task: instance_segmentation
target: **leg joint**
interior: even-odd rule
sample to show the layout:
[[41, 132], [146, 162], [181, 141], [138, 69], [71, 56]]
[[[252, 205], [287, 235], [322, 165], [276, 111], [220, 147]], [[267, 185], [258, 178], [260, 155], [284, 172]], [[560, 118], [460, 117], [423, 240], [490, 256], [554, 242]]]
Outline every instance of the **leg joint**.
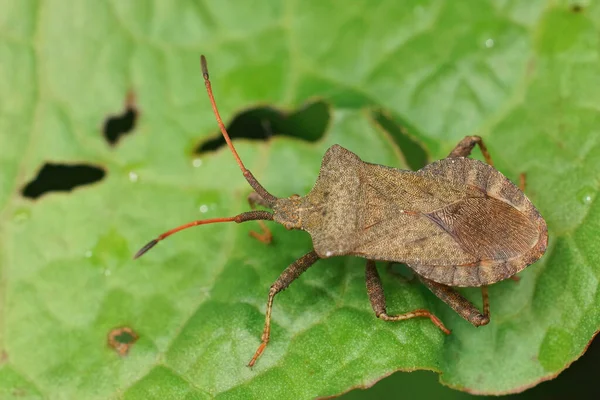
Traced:
[[490, 321], [490, 317], [485, 315], [478, 313], [474, 315], [471, 315], [470, 319], [469, 320], [473, 325], [477, 327], [487, 325]]
[[282, 290], [281, 289], [278, 285], [274, 284], [270, 287], [269, 293], [269, 297], [273, 297]]

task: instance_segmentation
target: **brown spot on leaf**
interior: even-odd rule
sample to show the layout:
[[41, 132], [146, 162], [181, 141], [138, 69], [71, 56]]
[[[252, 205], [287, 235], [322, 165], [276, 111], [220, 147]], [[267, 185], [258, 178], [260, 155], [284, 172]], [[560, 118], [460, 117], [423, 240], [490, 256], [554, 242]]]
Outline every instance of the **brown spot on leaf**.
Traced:
[[22, 388], [16, 388], [12, 390], [12, 396], [15, 397], [23, 397], [27, 396], [28, 393], [27, 393], [26, 389]]
[[108, 345], [112, 348], [121, 356], [126, 356], [133, 345], [137, 341], [139, 337], [137, 333], [132, 329], [128, 327], [120, 327], [112, 330], [108, 333], [107, 340]]

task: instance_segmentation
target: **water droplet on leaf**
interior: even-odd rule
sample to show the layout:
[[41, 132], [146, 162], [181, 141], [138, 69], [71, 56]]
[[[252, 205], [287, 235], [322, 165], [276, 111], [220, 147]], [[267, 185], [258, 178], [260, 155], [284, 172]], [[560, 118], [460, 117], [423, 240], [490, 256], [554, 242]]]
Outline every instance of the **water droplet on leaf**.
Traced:
[[585, 186], [578, 192], [577, 196], [579, 200], [582, 204], [587, 205], [591, 204], [594, 198], [595, 193], [594, 189], [588, 186]]
[[132, 182], [137, 182], [139, 178], [138, 174], [132, 171], [130, 172], [129, 173], [129, 180]]

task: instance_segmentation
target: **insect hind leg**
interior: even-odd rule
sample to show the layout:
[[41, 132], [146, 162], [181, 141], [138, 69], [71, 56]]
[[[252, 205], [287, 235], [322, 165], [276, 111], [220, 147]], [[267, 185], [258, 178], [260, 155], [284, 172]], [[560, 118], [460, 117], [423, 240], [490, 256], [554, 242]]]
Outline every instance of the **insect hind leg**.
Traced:
[[366, 275], [366, 284], [367, 290], [372, 307], [377, 317], [386, 321], [399, 321], [419, 317], [427, 317], [441, 330], [446, 334], [450, 334], [450, 332], [436, 316], [426, 309], [419, 309], [402, 314], [394, 315], [388, 315], [386, 309], [386, 301], [381, 281], [377, 271], [375, 262], [371, 260], [367, 260], [365, 277]]
[[432, 293], [442, 300], [462, 317], [476, 327], [485, 325], [489, 323], [490, 317], [488, 291], [487, 286], [481, 286], [483, 305], [483, 313], [478, 310], [477, 307], [459, 293], [458, 291], [451, 287], [430, 280], [418, 275], [420, 280], [430, 289]]
[[481, 151], [487, 163], [492, 166], [494, 165], [490, 155], [487, 148], [483, 142], [483, 139], [479, 136], [467, 136], [461, 140], [450, 153], [446, 158], [468, 157], [475, 145], [479, 145]]
[[[488, 150], [480, 136], [467, 136], [461, 140], [450, 153], [446, 158], [468, 157], [475, 145], [479, 145], [480, 149], [485, 160], [489, 165], [493, 167], [494, 165]], [[518, 186], [521, 191], [525, 193], [526, 185], [526, 173], [520, 173], [519, 178], [519, 184]]]

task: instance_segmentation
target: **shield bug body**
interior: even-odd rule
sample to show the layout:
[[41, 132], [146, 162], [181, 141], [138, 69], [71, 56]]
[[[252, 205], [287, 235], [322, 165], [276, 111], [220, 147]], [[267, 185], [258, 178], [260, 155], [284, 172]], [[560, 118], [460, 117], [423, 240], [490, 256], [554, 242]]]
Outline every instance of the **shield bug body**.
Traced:
[[[217, 110], [209, 79], [205, 57], [201, 62], [206, 88], [220, 129], [244, 176], [254, 191], [249, 197], [250, 203], [267, 207], [273, 211], [249, 211], [233, 217], [194, 221], [164, 233], [144, 246], [134, 257], [139, 257], [167, 236], [191, 226], [220, 222], [275, 221], [290, 229], [305, 230], [312, 236], [313, 249], [286, 268], [269, 290], [262, 341], [248, 365], [252, 367], [269, 342], [271, 313], [274, 296], [287, 287], [319, 259], [347, 255], [366, 258], [366, 286], [372, 307], [377, 317], [390, 322], [426, 316], [446, 334], [451, 333], [437, 317], [427, 310], [421, 309], [398, 315], [388, 315], [381, 281], [375, 266], [376, 260], [406, 263], [432, 292], [473, 325], [480, 326], [489, 323], [489, 305], [486, 286], [511, 277], [544, 255], [547, 244], [547, 229], [545, 221], [523, 192], [492, 166], [492, 161], [480, 137], [467, 135], [447, 157], [414, 172], [364, 162], [355, 154], [338, 145], [329, 148], [323, 158], [318, 178], [312, 190], [304, 197], [296, 195], [286, 198], [278, 198], [270, 194], [245, 167], [234, 147]], [[481, 287], [483, 300], [482, 312], [451, 287]], [[479, 145], [487, 163], [467, 158], [475, 145]], [[254, 234], [259, 240], [268, 241], [270, 237], [263, 225], [263, 235]]]

